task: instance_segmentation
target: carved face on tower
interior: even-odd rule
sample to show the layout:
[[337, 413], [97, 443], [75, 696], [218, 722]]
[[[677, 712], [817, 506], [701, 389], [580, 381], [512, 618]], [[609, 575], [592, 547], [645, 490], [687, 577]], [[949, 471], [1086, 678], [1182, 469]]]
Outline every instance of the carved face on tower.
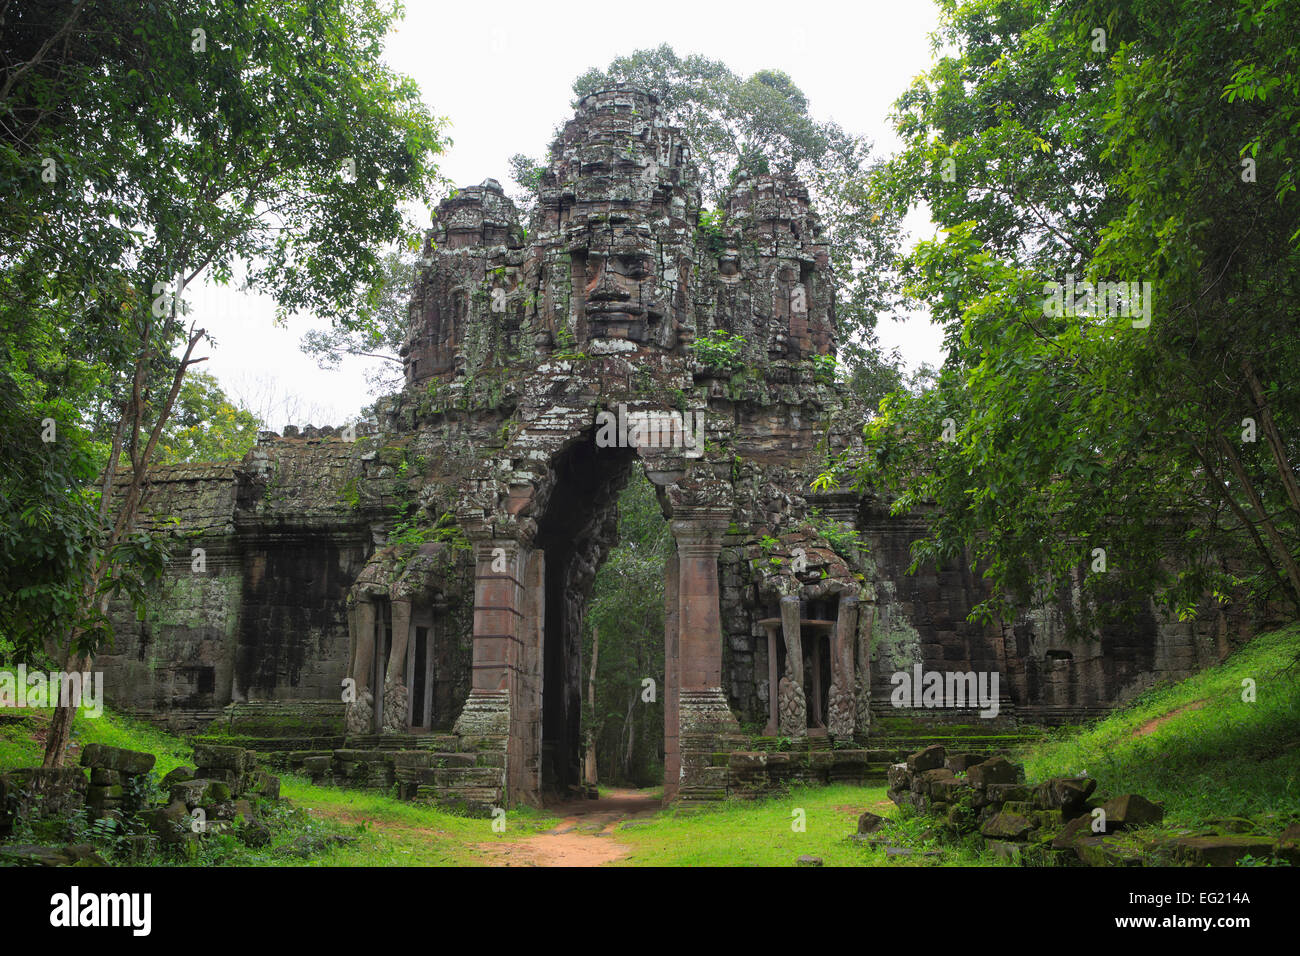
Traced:
[[593, 236], [583, 255], [579, 253], [574, 259], [581, 263], [582, 299], [589, 338], [625, 338], [648, 342], [661, 327], [668, 310], [659, 276], [655, 242], [645, 224], [612, 224]]
[[617, 89], [589, 95], [554, 145], [542, 195], [545, 223], [568, 256], [572, 289], [570, 312], [577, 341], [623, 340], [672, 348], [680, 328], [687, 324], [685, 286], [699, 196], [687, 150], [677, 130], [658, 121], [655, 98], [639, 90]]

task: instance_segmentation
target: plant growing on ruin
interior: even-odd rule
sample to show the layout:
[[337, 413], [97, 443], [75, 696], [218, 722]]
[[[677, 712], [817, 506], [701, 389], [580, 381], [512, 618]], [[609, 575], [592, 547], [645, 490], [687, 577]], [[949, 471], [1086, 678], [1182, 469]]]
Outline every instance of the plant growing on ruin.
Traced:
[[709, 369], [728, 374], [742, 367], [741, 350], [745, 343], [745, 338], [721, 329], [715, 329], [695, 339], [691, 345], [692, 352], [699, 362]]
[[833, 355], [816, 355], [811, 358], [814, 371], [814, 377], [817, 382], [828, 384], [833, 384], [837, 381], [839, 370], [839, 364]]
[[839, 555], [851, 561], [855, 552], [866, 549], [865, 543], [860, 539], [859, 532], [849, 524], [835, 520], [825, 515], [819, 509], [813, 508], [810, 514], [808, 525]]

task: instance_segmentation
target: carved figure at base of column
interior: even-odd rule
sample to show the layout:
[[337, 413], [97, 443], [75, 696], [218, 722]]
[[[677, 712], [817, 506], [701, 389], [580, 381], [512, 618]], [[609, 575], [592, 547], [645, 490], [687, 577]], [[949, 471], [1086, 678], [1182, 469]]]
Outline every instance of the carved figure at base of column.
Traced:
[[835, 738], [849, 738], [853, 736], [856, 705], [855, 697], [851, 690], [841, 686], [833, 680], [828, 692], [828, 733]]
[[404, 684], [389, 685], [385, 690], [383, 726], [384, 733], [406, 733], [407, 727], [408, 689]]
[[369, 690], [362, 690], [359, 694], [358, 699], [347, 703], [345, 713], [345, 722], [346, 730], [349, 735], [364, 735], [372, 732], [374, 712], [373, 696]]
[[802, 686], [793, 682], [789, 677], [784, 677], [780, 681], [778, 695], [778, 710], [780, 729], [783, 736], [793, 739], [802, 738], [807, 735], [807, 715], [805, 696]]

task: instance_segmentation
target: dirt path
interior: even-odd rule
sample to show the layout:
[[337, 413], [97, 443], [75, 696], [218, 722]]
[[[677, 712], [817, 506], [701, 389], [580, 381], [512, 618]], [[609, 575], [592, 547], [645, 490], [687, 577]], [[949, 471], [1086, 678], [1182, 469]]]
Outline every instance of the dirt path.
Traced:
[[553, 830], [519, 841], [478, 844], [474, 847], [488, 858], [489, 866], [597, 866], [620, 859], [632, 849], [612, 838], [619, 825], [628, 820], [651, 816], [661, 808], [660, 800], [637, 790], [614, 789], [598, 800], [570, 801], [547, 806], [564, 818]]
[[1132, 736], [1142, 736], [1149, 735], [1162, 725], [1174, 718], [1184, 713], [1201, 709], [1209, 703], [1209, 697], [1182, 706], [1144, 723], [1134, 732]]

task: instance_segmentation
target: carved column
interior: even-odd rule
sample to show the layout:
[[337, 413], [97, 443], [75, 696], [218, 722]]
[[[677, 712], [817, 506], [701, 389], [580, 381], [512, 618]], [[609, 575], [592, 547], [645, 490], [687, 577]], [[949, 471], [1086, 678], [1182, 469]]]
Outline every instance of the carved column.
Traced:
[[507, 748], [508, 790], [512, 804], [540, 805], [542, 784], [542, 708], [545, 605], [545, 556], [542, 550], [532, 550], [522, 564], [525, 573], [519, 627], [519, 640], [513, 644], [514, 651], [509, 670], [510, 733]]
[[827, 727], [832, 738], [848, 740], [853, 737], [855, 726], [855, 695], [854, 652], [857, 633], [858, 605], [858, 596], [849, 592], [840, 596], [836, 625], [831, 637], [831, 680], [828, 697], [829, 701]]
[[726, 796], [726, 768], [712, 767], [712, 754], [725, 747], [720, 735], [737, 732], [740, 726], [730, 708], [722, 686], [722, 633], [719, 597], [718, 556], [730, 513], [729, 508], [679, 508], [671, 525], [677, 548], [678, 583], [677, 672], [680, 689], [678, 700], [681, 796], [697, 799], [720, 799]]
[[876, 606], [871, 602], [859, 608], [858, 622], [856, 632], [858, 666], [856, 676], [856, 690], [857, 718], [855, 730], [860, 739], [867, 735], [870, 727], [871, 671], [872, 637]]
[[488, 538], [475, 541], [476, 562], [472, 689], [454, 729], [457, 734], [473, 736], [509, 734], [509, 681], [510, 647], [519, 635], [520, 608], [523, 589], [523, 552], [518, 542], [511, 539]]
[[348, 616], [351, 633], [350, 637], [354, 650], [352, 656], [352, 668], [349, 676], [354, 682], [355, 699], [346, 704], [345, 720], [348, 734], [353, 735], [369, 734], [374, 732], [374, 699], [370, 684], [373, 671], [376, 629], [376, 616], [375, 605], [368, 595], [356, 593], [354, 610]]
[[776, 736], [780, 729], [780, 715], [779, 698], [780, 676], [778, 672], [778, 646], [777, 641], [781, 639], [778, 635], [778, 623], [763, 623], [763, 627], [767, 640], [768, 668], [768, 690], [769, 720], [764, 732], [765, 736]]
[[388, 665], [385, 679], [383, 717], [383, 731], [387, 733], [405, 733], [408, 727], [407, 722], [409, 690], [407, 686], [406, 667], [411, 624], [411, 605], [409, 599], [395, 597], [391, 602], [392, 639], [388, 654]]
[[779, 708], [780, 730], [783, 736], [793, 739], [800, 739], [807, 736], [807, 713], [804, 686], [803, 661], [800, 622], [800, 600], [798, 596], [788, 595], [780, 600], [781, 622], [786, 651], [786, 668], [779, 686]]

